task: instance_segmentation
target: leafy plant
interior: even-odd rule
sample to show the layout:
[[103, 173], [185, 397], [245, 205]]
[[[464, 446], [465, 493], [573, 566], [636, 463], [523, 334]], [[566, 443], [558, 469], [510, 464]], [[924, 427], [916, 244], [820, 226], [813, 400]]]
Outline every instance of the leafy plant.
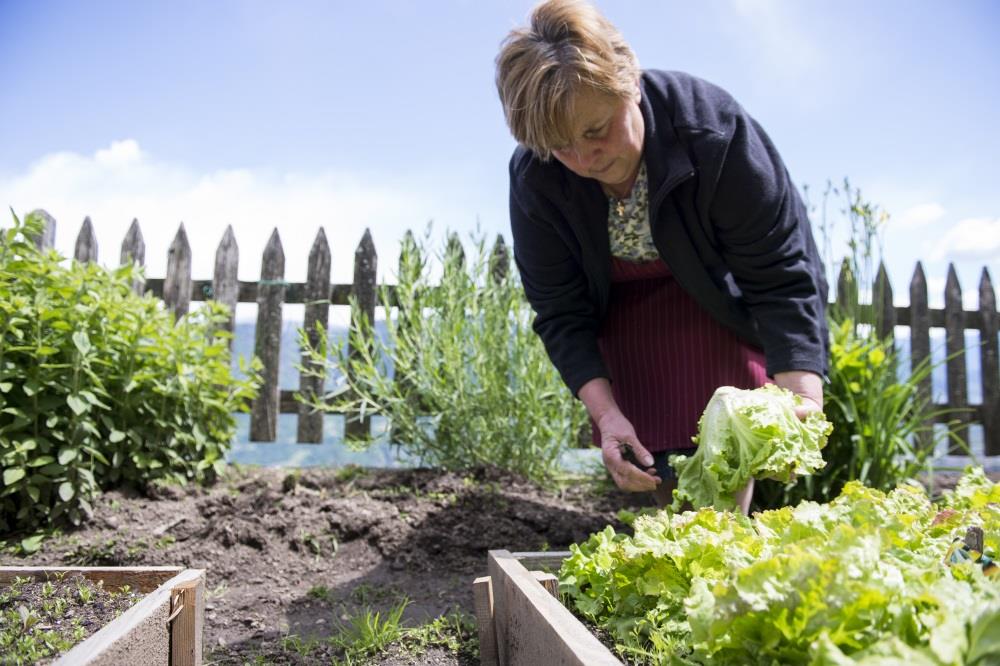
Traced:
[[355, 315], [346, 341], [333, 346], [321, 326], [319, 344], [311, 348], [304, 332], [299, 336], [312, 362], [299, 370], [325, 378], [334, 369], [345, 379], [329, 405], [324, 398], [304, 399], [316, 409], [387, 415], [392, 425], [392, 439], [425, 465], [457, 470], [487, 463], [541, 480], [558, 474], [560, 454], [574, 442], [586, 420], [586, 412], [566, 391], [531, 327], [532, 314], [518, 281], [511, 273], [508, 260], [488, 257], [482, 240], [477, 242], [477, 258], [467, 267], [460, 243], [453, 239], [443, 251], [440, 286], [430, 283], [426, 251], [408, 235], [402, 245], [397, 287], [381, 290], [381, 303], [387, 314], [385, 334], [376, 336], [373, 324]]
[[[225, 452], [235, 432], [234, 413], [255, 393], [257, 379], [236, 380], [229, 365], [228, 334], [220, 328], [228, 315], [224, 307], [212, 302], [177, 322], [156, 297], [134, 295], [131, 287], [137, 268], [128, 265], [111, 271], [93, 264], [64, 261], [55, 251], [39, 251], [32, 240], [42, 232], [41, 222], [30, 217], [22, 224], [15, 215], [13, 226], [0, 235], [0, 465], [3, 471], [0, 492], [0, 533], [33, 532], [53, 521], [78, 523], [91, 512], [91, 500], [98, 490], [124, 484], [142, 487], [156, 479], [208, 481], [223, 469]], [[39, 539], [30, 537], [22, 543], [26, 549], [37, 548]]]
[[[831, 339], [828, 377], [824, 387], [824, 413], [834, 427], [822, 455], [827, 465], [811, 477], [805, 477], [790, 485], [766, 480], [756, 483], [754, 501], [761, 509], [795, 504], [804, 499], [825, 502], [834, 499], [849, 480], [858, 480], [868, 486], [886, 491], [922, 472], [930, 472], [936, 440], [947, 435], [963, 447], [956, 423], [951, 423], [946, 434], [934, 431], [932, 423], [958, 410], [940, 407], [919, 389], [922, 382], [929, 378], [934, 367], [929, 358], [913, 367], [905, 378], [899, 375], [900, 358], [891, 336], [879, 337], [881, 310], [873, 305], [882, 302], [881, 286], [876, 279], [876, 268], [881, 256], [881, 231], [889, 215], [863, 197], [846, 179], [841, 188], [829, 186], [824, 194], [820, 227], [828, 266], [844, 267], [837, 304], [827, 310]], [[832, 240], [835, 225], [827, 211], [830, 196], [843, 197], [848, 229], [847, 252], [838, 263], [833, 261]]]
[[568, 596], [579, 614], [608, 631], [623, 653], [639, 664], [735, 665], [765, 663], [837, 666], [849, 664], [908, 663], [942, 666], [953, 664], [993, 664], [1000, 660], [1000, 645], [989, 633], [1000, 621], [1000, 585], [979, 562], [945, 562], [955, 537], [963, 537], [969, 524], [983, 527], [985, 552], [995, 555], [1000, 547], [1000, 491], [980, 470], [970, 470], [940, 506], [931, 502], [919, 484], [903, 484], [889, 493], [867, 488], [854, 480], [845, 486], [841, 495], [829, 504], [806, 503], [746, 516], [708, 509], [680, 514], [665, 511], [635, 519], [633, 536], [617, 534], [610, 527], [573, 547], [560, 573], [560, 591]]
[[803, 401], [789, 391], [771, 384], [754, 390], [742, 390], [731, 387], [721, 387], [716, 390], [699, 421], [697, 438], [698, 450], [691, 456], [671, 456], [671, 462], [677, 470], [678, 484], [673, 505], [676, 511], [686, 501], [697, 507], [710, 506], [724, 510], [736, 508], [734, 494], [752, 478], [780, 479], [787, 483], [796, 475], [809, 475], [825, 465], [820, 451], [825, 445], [832, 425], [814, 412], [802, 421], [796, 416], [795, 409]]
[[398, 640], [403, 634], [401, 623], [402, 614], [409, 602], [405, 597], [401, 602], [397, 603], [384, 614], [379, 610], [366, 609], [348, 619], [346, 623], [340, 623], [337, 628], [337, 633], [329, 638], [330, 645], [343, 651], [346, 660], [376, 655]]

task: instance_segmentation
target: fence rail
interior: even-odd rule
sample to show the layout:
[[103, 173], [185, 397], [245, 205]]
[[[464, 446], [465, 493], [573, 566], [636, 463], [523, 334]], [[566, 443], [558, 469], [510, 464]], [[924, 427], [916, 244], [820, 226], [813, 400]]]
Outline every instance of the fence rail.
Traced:
[[[227, 227], [216, 253], [213, 279], [192, 280], [191, 249], [182, 223], [168, 250], [166, 278], [150, 278], [133, 286], [138, 293], [149, 290], [179, 316], [187, 313], [192, 301], [218, 300], [234, 313], [237, 302], [258, 304], [254, 349], [263, 366], [263, 384], [259, 395], [251, 406], [250, 433], [251, 441], [275, 441], [278, 414], [298, 414], [297, 440], [308, 444], [322, 441], [322, 416], [294, 399], [295, 391], [278, 390], [283, 304], [305, 304], [303, 326], [315, 344], [315, 322], [327, 322], [330, 305], [348, 305], [352, 296], [359, 300], [359, 315], [373, 321], [379, 286], [376, 282], [377, 254], [370, 232], [366, 229], [354, 255], [354, 278], [351, 284], [331, 284], [331, 253], [325, 233], [321, 227], [310, 250], [306, 282], [284, 281], [284, 253], [278, 232], [275, 228], [263, 253], [260, 281], [238, 281], [239, 249], [231, 226]], [[1000, 355], [997, 348], [1000, 317], [997, 312], [995, 292], [988, 270], [983, 268], [978, 288], [979, 309], [963, 310], [962, 290], [953, 264], [949, 266], [944, 295], [944, 308], [929, 308], [927, 284], [922, 265], [918, 260], [909, 285], [910, 306], [895, 306], [892, 288], [884, 266], [880, 266], [874, 289], [874, 304], [859, 304], [857, 289], [845, 267], [839, 275], [836, 305], [854, 306], [862, 322], [874, 322], [880, 335], [891, 335], [897, 326], [909, 328], [911, 368], [931, 356], [931, 328], [945, 329], [947, 401], [940, 406], [959, 410], [951, 415], [938, 417], [941, 423], [951, 422], [964, 431], [972, 424], [982, 424], [985, 455], [1000, 455]], [[982, 403], [969, 404], [966, 358], [973, 350], [965, 349], [965, 330], [979, 331]], [[138, 221], [134, 219], [121, 245], [120, 262], [145, 263], [145, 247]], [[86, 217], [77, 236], [74, 259], [96, 263], [99, 253], [91, 219]], [[53, 247], [57, 222], [43, 210], [34, 212], [46, 220], [46, 228], [38, 239], [39, 247]], [[498, 236], [493, 249], [493, 265], [504, 271], [510, 262], [503, 238]], [[320, 379], [300, 375], [299, 393], [318, 396], [323, 390]], [[348, 434], [364, 433], [371, 425], [345, 413]], [[932, 396], [930, 375], [920, 385], [922, 396]], [[300, 363], [310, 363], [304, 354]], [[233, 331], [233, 318], [227, 328]]]

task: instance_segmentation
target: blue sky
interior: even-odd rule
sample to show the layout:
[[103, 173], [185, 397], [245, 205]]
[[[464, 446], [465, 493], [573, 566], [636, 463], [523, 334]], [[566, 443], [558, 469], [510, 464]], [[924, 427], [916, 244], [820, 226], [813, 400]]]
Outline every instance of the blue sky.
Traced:
[[[371, 2], [80, 2], [0, 0], [0, 199], [20, 214], [42, 206], [58, 219], [57, 246], [69, 254], [84, 215], [94, 221], [103, 259], [113, 260], [131, 218], [138, 217], [145, 236], [150, 275], [163, 275], [167, 246], [182, 220], [192, 241], [195, 278], [210, 278], [215, 248], [227, 223], [234, 226], [241, 253], [241, 279], [255, 280], [261, 252], [273, 227], [282, 233], [289, 279], [304, 279], [306, 256], [318, 226], [324, 225], [334, 253], [333, 280], [350, 281], [354, 248], [369, 226], [382, 259], [380, 273], [390, 278], [398, 242], [405, 228], [470, 231], [507, 235], [506, 165], [512, 146], [493, 85], [493, 57], [506, 31], [524, 20], [533, 3], [487, 1]], [[948, 261], [956, 262], [965, 292], [974, 293], [983, 265], [1000, 279], [1000, 45], [1000, 5], [994, 2], [726, 0], [691, 2], [608, 1], [597, 4], [618, 25], [645, 67], [686, 70], [728, 88], [765, 127], [782, 153], [795, 182], [816, 191], [845, 176], [892, 215], [885, 229], [887, 262], [901, 304], [916, 260], [923, 259], [932, 292], [941, 290]]]

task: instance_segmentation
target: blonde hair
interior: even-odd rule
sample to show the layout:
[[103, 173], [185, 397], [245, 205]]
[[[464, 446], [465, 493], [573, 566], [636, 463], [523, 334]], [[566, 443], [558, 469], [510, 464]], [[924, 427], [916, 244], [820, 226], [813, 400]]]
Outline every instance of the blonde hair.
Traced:
[[550, 159], [553, 148], [572, 143], [573, 106], [579, 92], [586, 88], [625, 100], [635, 94], [640, 71], [637, 58], [620, 33], [594, 6], [583, 0], [546, 0], [532, 10], [528, 26], [514, 28], [503, 41], [496, 62], [496, 83], [508, 126], [515, 139], [533, 151], [544, 161]]

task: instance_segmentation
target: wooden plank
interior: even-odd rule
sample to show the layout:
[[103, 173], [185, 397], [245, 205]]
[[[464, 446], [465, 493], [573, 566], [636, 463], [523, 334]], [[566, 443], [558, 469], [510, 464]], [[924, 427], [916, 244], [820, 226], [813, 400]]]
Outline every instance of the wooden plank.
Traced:
[[[203, 587], [204, 570], [186, 569], [165, 581], [117, 618], [102, 628], [85, 641], [77, 645], [54, 662], [52, 666], [77, 666], [83, 664], [91, 666], [110, 666], [118, 664], [148, 664], [169, 663], [171, 639], [167, 620], [170, 613], [170, 603], [174, 588], [200, 581]], [[197, 632], [193, 639], [201, 644], [201, 634]], [[198, 660], [190, 663], [201, 663], [201, 649], [197, 650]], [[196, 632], [202, 624], [196, 622]]]
[[183, 567], [75, 567], [65, 566], [19, 567], [2, 566], [0, 570], [0, 584], [7, 584], [17, 577], [29, 577], [35, 580], [45, 580], [59, 573], [65, 572], [69, 574], [79, 573], [94, 583], [102, 580], [105, 589], [117, 589], [125, 585], [144, 593], [149, 593], [171, 578], [183, 571]]
[[495, 282], [499, 284], [506, 278], [509, 273], [510, 267], [510, 258], [509, 253], [502, 235], [498, 233], [490, 257], [490, 274]]
[[181, 223], [177, 233], [168, 250], [167, 272], [163, 288], [163, 299], [169, 309], [174, 312], [176, 319], [188, 313], [192, 291], [191, 268], [191, 250], [183, 223]]
[[195, 666], [202, 661], [202, 643], [205, 591], [204, 576], [195, 579], [178, 582], [171, 588], [170, 655], [170, 666]]
[[[930, 322], [928, 314], [928, 305], [927, 284], [922, 265], [918, 260], [910, 284], [910, 305], [909, 312], [911, 369], [916, 368], [922, 363], [930, 361]], [[920, 402], [932, 400], [932, 389], [931, 376], [928, 372], [926, 377], [918, 383], [917, 399]], [[924, 430], [916, 434], [916, 439], [919, 446], [928, 449], [933, 446], [934, 439], [930, 430], [932, 423], [927, 421], [923, 425]]]
[[96, 263], [98, 259], [98, 248], [96, 236], [90, 216], [86, 216], [76, 240], [74, 255], [75, 260], [82, 263]]
[[275, 441], [278, 410], [281, 333], [285, 283], [284, 278], [285, 259], [278, 231], [274, 229], [263, 254], [258, 300], [258, 313], [255, 331], [255, 354], [261, 361], [263, 383], [251, 409], [250, 428], [250, 441], [262, 441], [271, 442]]
[[897, 322], [896, 313], [893, 302], [893, 291], [884, 263], [880, 262], [874, 288], [874, 302], [877, 307], [876, 320], [876, 330], [880, 339], [891, 342]]
[[503, 550], [491, 550], [488, 555], [494, 598], [494, 617], [501, 666], [571, 665], [580, 666], [620, 666], [621, 662], [556, 599], [544, 589], [534, 577], [510, 552]]
[[54, 248], [54, 244], [56, 229], [56, 220], [46, 211], [42, 209], [37, 209], [26, 215], [25, 220], [29, 217], [36, 217], [41, 219], [42, 223], [42, 229], [41, 234], [34, 238], [36, 246], [41, 250], [48, 250]]
[[[354, 283], [352, 295], [356, 300], [358, 307], [352, 311], [352, 319], [365, 318], [368, 324], [373, 326], [376, 294], [377, 255], [370, 231], [367, 227], [355, 253]], [[370, 419], [366, 415], [363, 419], [358, 415], [349, 415], [346, 420], [345, 429], [345, 436], [349, 439], [367, 439], [370, 435]], [[357, 353], [356, 349], [349, 348], [349, 356]], [[358, 322], [352, 322], [352, 326], [356, 326]]]
[[558, 572], [562, 565], [564, 560], [572, 554], [568, 551], [527, 551], [525, 552], [513, 552], [512, 557], [519, 560], [526, 568], [550, 572]]
[[858, 316], [858, 290], [857, 281], [851, 269], [849, 260], [845, 258], [842, 263], [838, 277], [835, 310], [842, 317], [849, 317], [853, 319], [855, 326], [859, 323]]
[[474, 579], [473, 587], [480, 651], [480, 666], [499, 666], [499, 662], [494, 621], [494, 603], [490, 576], [485, 576]]
[[558, 590], [558, 577], [554, 574], [542, 571], [531, 571], [530, 573], [539, 584], [557, 600], [560, 598]]
[[[947, 358], [946, 363], [948, 404], [952, 407], [964, 407], [968, 405], [964, 330], [961, 317], [962, 307], [962, 294], [954, 264], [949, 264], [945, 290], [945, 325]], [[968, 438], [969, 413], [962, 411], [952, 416], [958, 422], [953, 433], [963, 438]], [[961, 455], [965, 452], [953, 441], [949, 440], [949, 453], [953, 455]]]
[[[120, 265], [135, 264], [139, 266], [144, 266], [145, 252], [145, 247], [144, 240], [137, 219], [134, 218], [125, 236], [121, 245], [120, 260]], [[137, 276], [133, 281], [132, 290], [138, 294], [142, 294], [145, 286], [144, 280]]]
[[[230, 312], [230, 316], [225, 328], [230, 332], [234, 332], [234, 324], [237, 301], [239, 294], [238, 267], [239, 261], [239, 251], [232, 225], [227, 225], [226, 229], [215, 254], [215, 260], [212, 285], [211, 286], [211, 297], [216, 301], [226, 306]], [[199, 289], [194, 293], [199, 293]]]
[[[325, 331], [329, 322], [330, 294], [331, 253], [324, 229], [320, 227], [309, 254], [308, 263], [303, 328], [310, 348], [317, 349], [322, 336], [316, 325], [322, 326]], [[305, 443], [321, 443], [323, 438], [324, 413], [313, 409], [304, 403], [298, 403], [297, 441]], [[313, 399], [325, 393], [325, 376], [313, 376], [300, 372], [300, 384], [299, 389], [303, 396]], [[313, 362], [303, 348], [301, 355], [301, 365], [316, 372], [323, 372], [324, 364]]]
[[988, 269], [983, 267], [979, 288], [979, 307], [983, 322], [980, 338], [980, 346], [982, 389], [982, 419], [984, 430], [984, 455], [1000, 455], [1000, 419], [997, 414], [1000, 409], [1000, 361], [998, 357], [998, 321], [995, 292]]
[[457, 261], [458, 265], [464, 269], [466, 263], [465, 250], [457, 234], [452, 232], [447, 235], [445, 251], [445, 257], [452, 257]]

